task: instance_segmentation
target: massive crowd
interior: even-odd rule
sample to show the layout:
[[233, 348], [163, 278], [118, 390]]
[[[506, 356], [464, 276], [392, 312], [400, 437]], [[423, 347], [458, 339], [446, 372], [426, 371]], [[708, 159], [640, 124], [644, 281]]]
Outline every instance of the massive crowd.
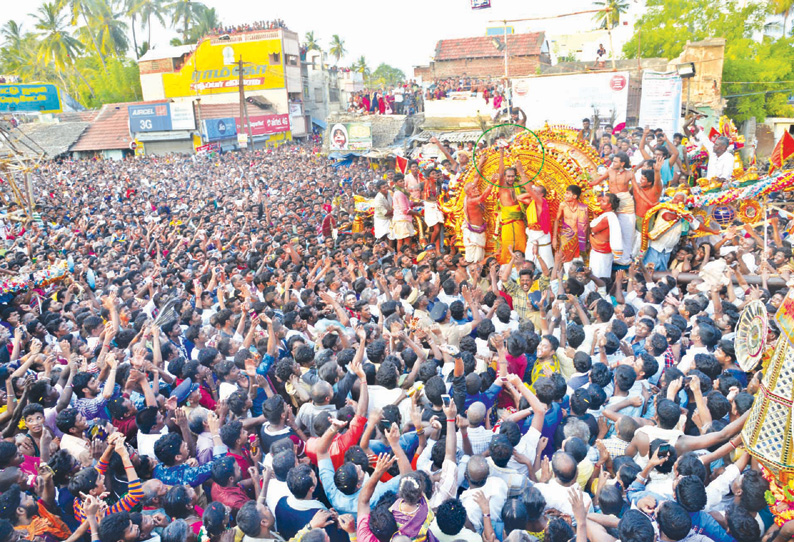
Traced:
[[[69, 269], [62, 280], [6, 289], [0, 312], [0, 372], [5, 383], [0, 444], [0, 540], [200, 541], [405, 542], [533, 542], [766, 541], [786, 542], [794, 532], [794, 521], [775, 527], [764, 495], [768, 485], [738, 435], [758, 391], [761, 368], [747, 373], [737, 366], [734, 341], [739, 311], [758, 298], [774, 312], [786, 291], [747, 286], [744, 275], [790, 276], [792, 251], [777, 235], [765, 246], [757, 229], [732, 227], [715, 242], [678, 233], [668, 273], [660, 275], [637, 258], [602, 274], [581, 259], [598, 238], [562, 239], [556, 223], [552, 261], [539, 258], [543, 243], [505, 246], [496, 258], [477, 252], [476, 231], [484, 218], [475, 187], [467, 187], [467, 257], [452, 251], [439, 223], [438, 185], [470, 165], [466, 150], [444, 147], [445, 168], [384, 175], [363, 160], [336, 167], [307, 147], [286, 146], [273, 150], [215, 156], [135, 158], [121, 162], [91, 160], [42, 163], [33, 176], [38, 210], [30, 221], [12, 204], [2, 219], [6, 243], [0, 271], [10, 279], [50, 266]], [[354, 218], [354, 195], [375, 196], [374, 232], [360, 229]], [[640, 168], [634, 198], [666, 176], [665, 156]], [[518, 197], [544, 224], [542, 188], [529, 186]], [[423, 202], [430, 243], [420, 246], [412, 227], [419, 208], [410, 199]], [[618, 152], [607, 175], [609, 187], [623, 182], [628, 160]], [[534, 225], [521, 216], [502, 226], [519, 236]], [[639, 150], [664, 155], [668, 142], [657, 134], [655, 148]], [[701, 272], [691, 283], [677, 282], [677, 271]], [[770, 321], [769, 344], [785, 339]], [[569, 211], [577, 211], [576, 190], [569, 190]], [[612, 195], [604, 204], [621, 204], [626, 197]], [[506, 164], [504, 177], [523, 175]], [[664, 218], [679, 226], [692, 217]]]

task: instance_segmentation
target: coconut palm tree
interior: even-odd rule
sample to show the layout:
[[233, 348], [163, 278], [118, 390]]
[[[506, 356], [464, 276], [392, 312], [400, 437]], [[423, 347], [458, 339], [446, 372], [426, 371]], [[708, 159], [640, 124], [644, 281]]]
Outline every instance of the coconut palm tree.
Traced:
[[332, 37], [329, 53], [336, 58], [336, 64], [347, 52], [344, 46], [344, 40], [342, 40], [338, 34], [334, 34]]
[[182, 43], [187, 43], [190, 29], [193, 26], [203, 10], [207, 9], [203, 3], [189, 0], [175, 0], [167, 5], [166, 9], [170, 11], [171, 15], [171, 23], [174, 28], [181, 23]]
[[68, 7], [71, 16], [70, 23], [73, 26], [77, 26], [79, 19], [83, 19], [84, 26], [87, 30], [83, 33], [87, 34], [91, 41], [103, 67], [106, 67], [105, 62], [97, 41], [91, 29], [89, 19], [92, 15], [90, 9], [90, 0], [57, 0], [56, 6], [59, 11]]
[[771, 2], [773, 14], [778, 15], [783, 15], [783, 39], [788, 35], [787, 25], [788, 19], [794, 9], [794, 0], [774, 0]]
[[164, 15], [166, 11], [164, 0], [137, 0], [139, 7], [137, 12], [141, 19], [142, 23], [145, 21], [145, 26], [148, 31], [147, 43], [152, 44], [151, 30], [152, 28], [152, 17], [165, 26], [166, 22], [165, 21]]
[[628, 0], [602, 0], [593, 2], [595, 7], [605, 10], [595, 14], [593, 19], [598, 22], [599, 28], [606, 28], [608, 23], [611, 24], [611, 28], [615, 28], [619, 24], [620, 16], [628, 11], [629, 5]]
[[319, 40], [315, 37], [315, 33], [312, 31], [305, 33], [305, 44], [307, 51], [318, 50], [316, 51], [321, 51], [321, 48], [319, 44]]
[[203, 37], [210, 34], [214, 29], [223, 25], [219, 18], [215, 8], [207, 9], [202, 9], [196, 19], [195, 24], [190, 30], [188, 38], [188, 43], [196, 43]]
[[34, 18], [38, 36], [39, 44], [37, 57], [39, 62], [52, 63], [64, 88], [67, 87], [65, 73], [74, 63], [83, 46], [81, 42], [70, 35], [66, 28], [66, 18], [60, 14], [60, 10], [55, 3], [46, 3], [41, 5], [35, 14], [31, 14]]
[[7, 73], [14, 73], [25, 79], [38, 64], [36, 61], [36, 49], [34, 44], [32, 43], [35, 39], [32, 35], [24, 33], [22, 29], [22, 25], [13, 20], [9, 20], [0, 30], [0, 34], [3, 40], [0, 50], [0, 72]]
[[[127, 25], [122, 19], [124, 12], [116, 8], [115, 3], [111, 4], [106, 0], [88, 0], [91, 12], [90, 25], [87, 30], [95, 37], [100, 50], [103, 55], [121, 57], [125, 54], [129, 47], [129, 42], [127, 36]], [[86, 29], [82, 28], [77, 32], [85, 34]]]

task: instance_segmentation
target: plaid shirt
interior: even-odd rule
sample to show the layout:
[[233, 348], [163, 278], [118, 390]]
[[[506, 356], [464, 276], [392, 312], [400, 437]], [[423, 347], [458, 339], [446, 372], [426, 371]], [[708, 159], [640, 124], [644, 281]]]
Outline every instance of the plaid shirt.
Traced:
[[664, 354], [664, 364], [665, 368], [675, 367], [676, 363], [675, 357], [672, 348], [672, 346], [668, 346], [668, 347]]
[[533, 306], [529, 295], [534, 291], [542, 291], [550, 287], [549, 278], [543, 275], [532, 285], [529, 292], [525, 292], [515, 280], [511, 279], [504, 283], [504, 289], [512, 297], [512, 307], [517, 313], [521, 322], [525, 321], [530, 319], [532, 314], [539, 311]]

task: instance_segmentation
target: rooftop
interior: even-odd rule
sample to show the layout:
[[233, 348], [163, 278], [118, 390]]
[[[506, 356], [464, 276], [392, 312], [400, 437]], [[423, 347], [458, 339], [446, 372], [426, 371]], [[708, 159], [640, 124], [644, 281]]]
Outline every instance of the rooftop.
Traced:
[[186, 54], [190, 53], [196, 48], [197, 44], [189, 44], [191, 45], [169, 46], [163, 46], [148, 50], [145, 54], [138, 59], [139, 62], [144, 61], [152, 61], [164, 59], [179, 58]]
[[[504, 42], [504, 36], [482, 36], [466, 38], [441, 40], [436, 44], [435, 61], [449, 61], [463, 59], [499, 57], [504, 56], [504, 49], [499, 50], [496, 39], [500, 45]], [[513, 57], [520, 56], [540, 56], [541, 48], [545, 37], [543, 32], [514, 34], [507, 36], [507, 47], [509, 55]]]
[[13, 139], [18, 150], [29, 157], [37, 157], [42, 151], [46, 158], [55, 158], [70, 151], [73, 144], [77, 141], [90, 125], [90, 122], [72, 122], [50, 123], [33, 122], [20, 124], [10, 135]]
[[71, 151], [93, 151], [123, 149], [128, 149], [132, 138], [129, 132], [128, 110], [126, 106], [149, 103], [147, 102], [136, 102], [132, 103], [104, 104], [91, 124], [72, 148]]

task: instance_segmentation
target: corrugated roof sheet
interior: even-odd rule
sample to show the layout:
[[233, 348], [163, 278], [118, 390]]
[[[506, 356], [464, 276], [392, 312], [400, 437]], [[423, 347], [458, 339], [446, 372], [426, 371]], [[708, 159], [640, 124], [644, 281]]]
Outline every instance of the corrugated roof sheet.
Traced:
[[[503, 42], [504, 36], [483, 36], [477, 37], [441, 40], [436, 44], [435, 62], [477, 58], [504, 57], [504, 50], [499, 50], [494, 43], [495, 38]], [[537, 33], [508, 34], [507, 41], [508, 52], [510, 56], [539, 56], [541, 52], [541, 46], [545, 38], [543, 32]]]
[[88, 122], [42, 123], [23, 123], [10, 133], [18, 150], [28, 156], [37, 158], [42, 150], [47, 158], [54, 158], [68, 152], [72, 146], [80, 137], [90, 125]]
[[178, 58], [185, 54], [191, 53], [197, 46], [196, 44], [188, 44], [190, 45], [168, 46], [157, 47], [149, 50], [137, 60], [140, 61], [150, 61], [163, 59]]

